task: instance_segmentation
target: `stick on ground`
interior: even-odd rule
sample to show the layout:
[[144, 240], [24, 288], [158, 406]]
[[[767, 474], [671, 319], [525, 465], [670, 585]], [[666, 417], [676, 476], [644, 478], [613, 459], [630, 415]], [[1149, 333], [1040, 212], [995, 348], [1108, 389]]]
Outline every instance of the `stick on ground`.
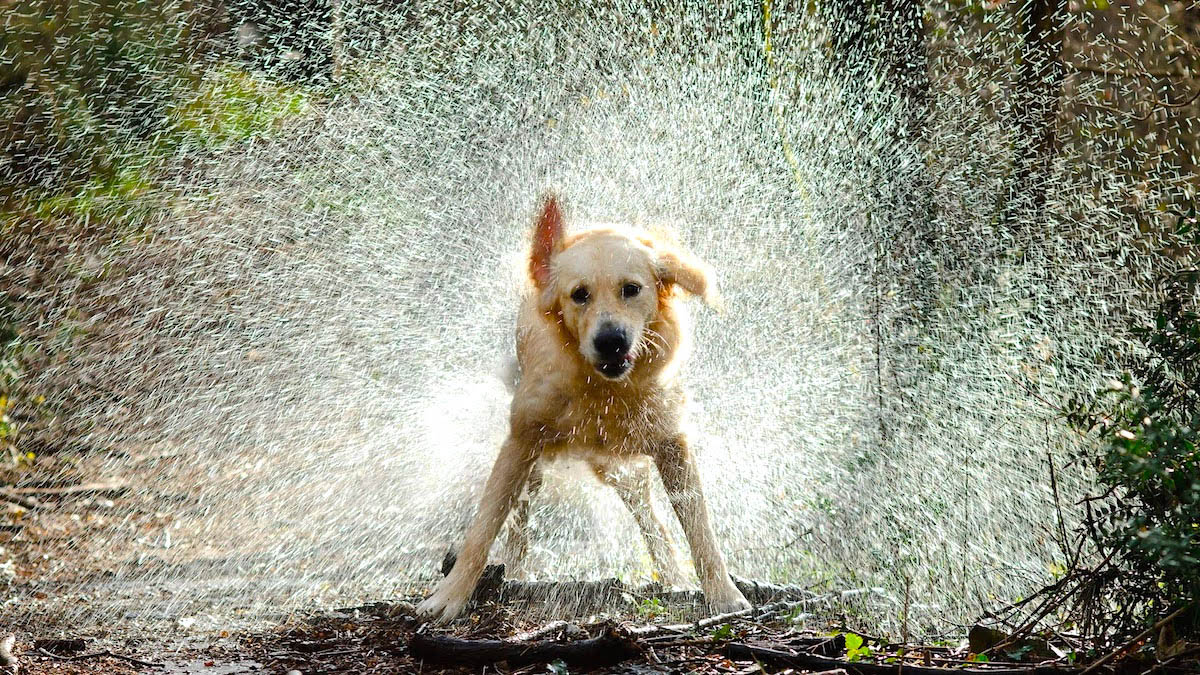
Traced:
[[574, 667], [597, 667], [609, 665], [640, 655], [641, 649], [632, 641], [609, 628], [598, 637], [578, 641], [558, 643], [554, 642], [520, 643], [501, 640], [470, 640], [442, 635], [415, 634], [409, 645], [410, 652], [416, 657], [427, 661], [477, 666], [491, 664], [503, 661], [514, 667], [561, 660]]
[[843, 669], [852, 675], [1082, 675], [1080, 668], [1053, 666], [1033, 666], [1017, 668], [942, 668], [911, 665], [906, 663], [884, 664], [869, 662], [852, 662], [801, 652], [792, 652], [731, 641], [726, 647], [726, 655], [732, 659], [747, 660], [809, 670], [822, 670]]

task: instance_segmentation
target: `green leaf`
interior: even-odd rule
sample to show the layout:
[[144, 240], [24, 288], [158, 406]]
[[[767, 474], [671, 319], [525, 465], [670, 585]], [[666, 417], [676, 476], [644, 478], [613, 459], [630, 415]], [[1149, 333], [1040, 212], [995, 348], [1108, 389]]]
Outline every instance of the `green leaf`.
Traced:
[[713, 631], [712, 636], [714, 639], [721, 640], [728, 640], [734, 638], [734, 633], [731, 624], [726, 623]]
[[563, 660], [559, 659], [547, 665], [547, 671], [555, 675], [569, 675], [569, 670], [566, 664]]
[[863, 643], [863, 638], [857, 634], [851, 633], [845, 633], [845, 641], [847, 652], [855, 651], [862, 647]]

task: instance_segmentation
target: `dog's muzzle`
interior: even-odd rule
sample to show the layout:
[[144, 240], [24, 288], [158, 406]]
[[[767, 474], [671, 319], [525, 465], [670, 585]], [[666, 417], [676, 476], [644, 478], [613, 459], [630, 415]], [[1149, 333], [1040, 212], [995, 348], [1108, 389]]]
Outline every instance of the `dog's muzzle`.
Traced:
[[630, 353], [631, 343], [628, 335], [625, 330], [612, 324], [603, 324], [593, 340], [593, 348], [597, 356], [596, 369], [607, 378], [616, 379], [622, 376], [633, 367], [633, 359]]

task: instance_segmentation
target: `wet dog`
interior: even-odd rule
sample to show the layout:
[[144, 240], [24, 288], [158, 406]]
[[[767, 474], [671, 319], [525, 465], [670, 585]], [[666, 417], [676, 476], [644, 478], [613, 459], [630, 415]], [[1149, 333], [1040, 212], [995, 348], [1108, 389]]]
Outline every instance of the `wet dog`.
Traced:
[[519, 559], [527, 548], [528, 502], [521, 499], [523, 492], [540, 484], [539, 460], [567, 453], [585, 458], [600, 479], [614, 487], [637, 521], [662, 581], [676, 585], [682, 578], [667, 531], [651, 503], [651, 481], [656, 468], [689, 544], [698, 578], [711, 609], [722, 613], [751, 607], [732, 582], [713, 534], [694, 455], [682, 430], [686, 401], [678, 370], [688, 351], [689, 333], [682, 303], [689, 294], [714, 305], [716, 293], [710, 268], [675, 246], [624, 227], [596, 227], [567, 234], [556, 198], [544, 197], [534, 229], [529, 265], [533, 288], [521, 305], [517, 329], [517, 354], [521, 375], [511, 403], [510, 430], [487, 481], [477, 515], [470, 526], [453, 569], [418, 608], [420, 614], [440, 622], [461, 615], [485, 565], [490, 548], [512, 509], [517, 508], [509, 539], [510, 555]]

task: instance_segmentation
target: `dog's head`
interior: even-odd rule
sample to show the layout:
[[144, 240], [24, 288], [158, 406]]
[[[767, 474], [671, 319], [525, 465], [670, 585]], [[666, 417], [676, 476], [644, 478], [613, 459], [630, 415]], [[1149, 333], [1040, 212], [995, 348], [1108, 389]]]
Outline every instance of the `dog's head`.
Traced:
[[653, 328], [678, 288], [715, 305], [716, 293], [708, 266], [676, 247], [617, 228], [592, 229], [568, 237], [557, 201], [553, 195], [544, 198], [533, 237], [530, 267], [540, 311], [560, 316], [562, 327], [577, 345], [582, 358], [604, 377], [614, 381], [625, 378], [637, 365], [639, 358], [670, 348]]

